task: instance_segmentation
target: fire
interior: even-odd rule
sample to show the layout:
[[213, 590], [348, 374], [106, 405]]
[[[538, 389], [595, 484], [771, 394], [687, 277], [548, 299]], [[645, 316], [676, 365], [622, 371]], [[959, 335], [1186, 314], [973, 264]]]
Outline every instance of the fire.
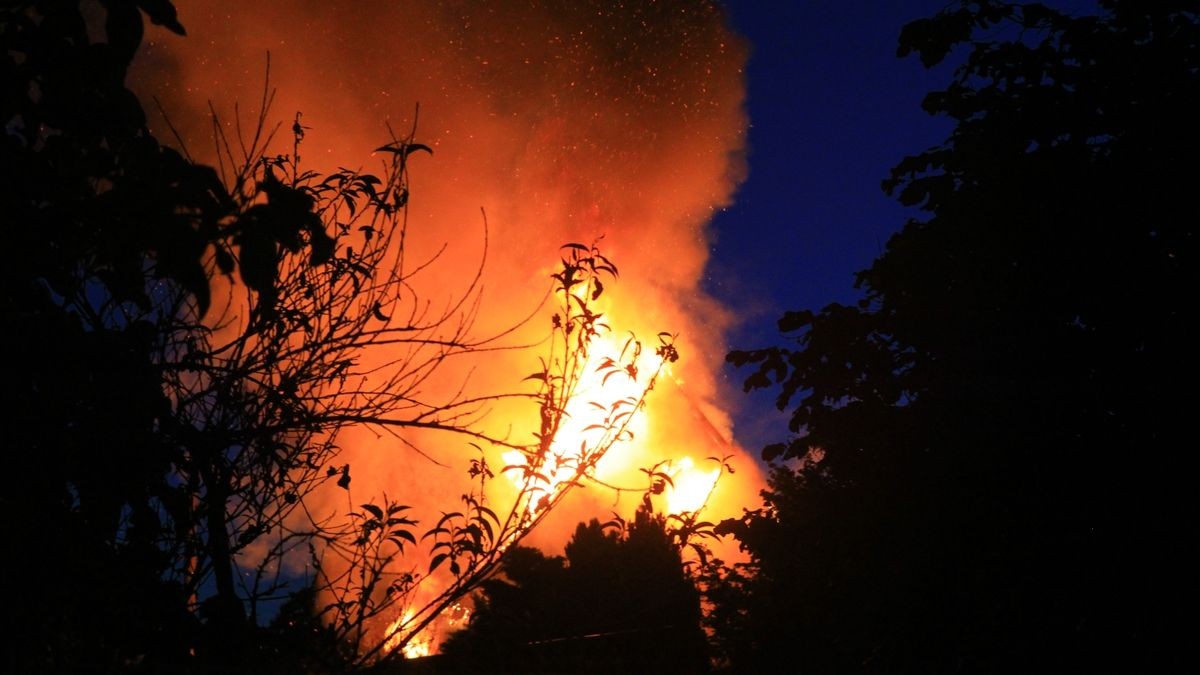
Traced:
[[[415, 168], [408, 249], [412, 260], [434, 260], [413, 292], [436, 307], [463, 286], [480, 257], [480, 208], [486, 209], [493, 243], [487, 254], [486, 289], [473, 325], [476, 336], [498, 335], [544, 298], [546, 274], [534, 266], [553, 263], [563, 242], [603, 239], [621, 272], [605, 317], [616, 329], [592, 348], [593, 356], [619, 353], [629, 328], [648, 338], [663, 329], [685, 335], [676, 374], [662, 379], [631, 428], [634, 440], [619, 444], [595, 466], [595, 476], [621, 488], [645, 489], [645, 469], [657, 465], [672, 481], [656, 499], [669, 512], [712, 511], [712, 520], [737, 514], [764, 483], [753, 459], [735, 444], [720, 372], [724, 330], [734, 318], [702, 290], [710, 244], [706, 224], [714, 210], [730, 202], [743, 173], [746, 120], [743, 107], [746, 49], [712, 1], [668, 0], [661, 11], [646, 13], [639, 3], [450, 3], [372, 3], [371, 11], [358, 11], [353, 3], [283, 0], [246, 3], [196, 0], [180, 11], [190, 37], [167, 36], [151, 25], [135, 68], [135, 87], [145, 102], [157, 97], [196, 159], [213, 164], [209, 101], [230, 122], [237, 101], [250, 122], [262, 91], [261, 65], [270, 51], [278, 97], [272, 113], [288, 119], [298, 110], [312, 127], [304, 151], [305, 165], [321, 171], [344, 165], [374, 171], [379, 159], [369, 156], [389, 128], [410, 129], [420, 102], [419, 140], [437, 151]], [[353, 502], [384, 493], [396, 495], [428, 521], [478, 484], [462, 467], [474, 451], [417, 430], [395, 439], [369, 429], [347, 428], [341, 437], [342, 461], [354, 467]], [[575, 476], [572, 460], [596, 435], [586, 428], [605, 416], [597, 407], [639, 392], [644, 383], [617, 374], [605, 382], [592, 363], [557, 436], [545, 489], [552, 494]], [[421, 385], [423, 397], [474, 396], [511, 389], [533, 366], [524, 351], [483, 350], [477, 360], [447, 361]], [[580, 491], [527, 542], [550, 550], [559, 548], [579, 521], [619, 509], [627, 514], [638, 501], [597, 488]], [[513, 400], [480, 417], [494, 435], [515, 438], [537, 422]], [[517, 465], [486, 489], [510, 492], [526, 457], [487, 449], [491, 466]], [[347, 508], [345, 490], [314, 496], [313, 512], [329, 518]], [[738, 480], [723, 481], [701, 456], [734, 454]], [[435, 652], [438, 631], [427, 631], [404, 646], [405, 657]], [[511, 342], [536, 343], [545, 324], [533, 322]], [[404, 355], [391, 352], [363, 356], [363, 370]], [[412, 548], [403, 563], [423, 570], [426, 548]], [[160, 138], [171, 138], [166, 121], [152, 121]], [[641, 381], [652, 372], [653, 350], [648, 348]], [[402, 613], [388, 633], [411, 620]]]
[[[413, 613], [410, 608], [389, 624], [383, 633], [389, 636], [384, 644], [384, 651], [389, 653], [395, 650], [399, 646], [401, 639], [401, 628], [413, 619]], [[418, 642], [414, 640], [404, 647], [404, 654], [406, 658], [413, 658], [428, 655], [428, 653], [422, 654], [416, 649], [412, 650], [411, 656], [409, 647], [413, 646]]]
[[667, 461], [664, 472], [672, 478], [672, 484], [667, 487], [666, 497], [668, 514], [696, 513], [706, 505], [716, 486], [721, 473], [720, 466], [707, 471], [697, 467], [691, 458], [686, 456], [680, 459]]
[[[552, 496], [577, 476], [579, 463], [597, 451], [604, 435], [603, 425], [613, 403], [622, 400], [638, 401], [642, 396], [653, 367], [652, 356], [641, 356], [633, 362], [634, 370], [605, 370], [600, 365], [606, 357], [611, 358], [627, 349], [622, 340], [610, 334], [595, 338], [592, 354], [585, 367], [575, 395], [568, 405], [543, 471], [548, 482], [533, 486], [536, 491]], [[519, 488], [524, 480], [523, 468], [527, 466], [527, 458], [519, 451], [511, 450], [502, 454], [508, 478]], [[646, 411], [638, 411], [628, 425], [634, 446], [647, 428]], [[620, 455], [642, 454], [618, 446]], [[537, 509], [537, 498], [528, 503], [531, 512]], [[609, 459], [600, 465], [610, 467], [615, 462]]]
[[[427, 631], [415, 637], [402, 647], [402, 654], [407, 659], [411, 659], [429, 656], [432, 652], [433, 637]], [[413, 610], [407, 610], [388, 627], [387, 632], [394, 635], [385, 647], [385, 652], [394, 650], [399, 639], [398, 629], [410, 622], [413, 617]]]
[[[624, 350], [617, 339], [609, 335], [596, 339], [596, 349], [587, 367], [577, 395], [568, 407], [567, 414], [551, 447], [551, 455], [543, 472], [548, 481], [534, 488], [541, 493], [553, 495], [577, 477], [577, 468], [589, 453], [595, 452], [610, 402], [625, 399], [638, 400], [648, 384], [644, 378], [645, 368], [653, 367], [646, 358], [636, 361], [637, 372], [643, 372], [643, 380], [620, 371], [615, 376], [598, 367], [606, 355], [615, 354]], [[657, 469], [671, 479], [664, 488], [666, 499], [666, 512], [672, 514], [695, 513], [703, 509], [715, 489], [721, 473], [720, 466], [709, 469], [698, 468], [692, 458], [685, 456], [679, 458], [663, 460]], [[667, 454], [639, 440], [650, 428], [654, 408], [652, 404], [639, 412], [631, 425], [633, 436], [628, 443], [618, 447], [599, 464], [602, 469], [596, 476], [602, 484], [611, 482], [613, 476], [624, 475], [655, 462]], [[502, 454], [508, 479], [518, 488], [522, 486], [527, 459], [521, 451], [511, 450]], [[528, 503], [531, 514], [537, 510], [537, 498]]]
[[[428, 656], [435, 652], [435, 644], [438, 631], [431, 625], [417, 635], [400, 649], [405, 659], [414, 659]], [[471, 609], [461, 603], [456, 602], [449, 607], [436, 623], [449, 631], [460, 629], [466, 625], [471, 615]], [[390, 635], [384, 646], [383, 651], [389, 653], [395, 650], [400, 644], [404, 633], [402, 629], [414, 619], [414, 612], [411, 608], [406, 610], [386, 628], [384, 635]]]

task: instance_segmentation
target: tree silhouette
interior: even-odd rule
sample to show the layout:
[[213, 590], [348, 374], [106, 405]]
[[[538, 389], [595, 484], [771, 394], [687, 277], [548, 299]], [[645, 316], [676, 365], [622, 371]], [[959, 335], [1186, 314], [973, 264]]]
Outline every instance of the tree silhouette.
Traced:
[[[518, 543], [613, 446], [629, 437], [628, 423], [654, 385], [655, 367], [641, 368], [641, 395], [603, 403], [607, 415], [577, 452], [562, 452], [554, 440], [583, 372], [595, 369], [588, 348], [605, 327], [593, 305], [616, 268], [593, 246], [564, 246], [551, 345], [530, 390], [430, 399], [420, 394], [447, 359], [499, 344], [501, 336], [472, 336], [477, 286], [473, 283], [441, 313], [413, 292], [414, 278], [433, 261], [405, 261], [408, 160], [429, 150], [408, 134], [377, 149], [387, 159], [380, 176], [345, 170], [323, 175], [299, 166], [299, 150], [306, 131], [297, 114], [291, 154], [273, 154], [269, 84], [248, 137], [228, 138], [217, 128], [217, 166], [200, 165], [150, 135], [140, 103], [125, 85], [126, 70], [141, 41], [143, 17], [183, 35], [173, 4], [167, 0], [102, 1], [90, 25], [80, 2], [8, 2], [0, 12], [4, 98], [0, 194], [13, 254], [3, 270], [3, 328], [16, 349], [3, 400], [11, 472], [21, 485], [0, 498], [14, 544], [29, 560], [4, 576], [11, 603], [23, 614], [5, 661], [15, 671], [98, 669], [288, 669], [314, 663], [356, 667], [410, 641], [445, 608], [496, 571], [502, 551]], [[402, 504], [368, 502], [339, 522], [310, 518], [305, 502], [317, 489], [349, 489], [353, 468], [339, 460], [338, 433], [349, 425], [446, 431], [478, 445], [500, 446], [521, 454], [515, 499], [499, 514], [487, 505], [482, 483], [494, 475], [483, 459], [463, 459], [480, 488], [425, 532], [434, 559], [426, 573], [404, 576], [388, 566], [418, 545], [417, 521]], [[475, 426], [489, 402], [510, 395], [531, 401], [536, 442], [489, 436]], [[441, 593], [392, 630], [378, 625], [442, 564], [452, 577]], [[289, 661], [280, 653], [301, 643], [285, 629], [314, 630], [296, 607], [324, 593], [317, 649]], [[601, 363], [602, 369], [635, 378], [642, 344], [631, 339], [626, 353]], [[264, 632], [263, 604], [296, 594], [287, 617]], [[315, 566], [309, 576], [280, 573], [297, 554]], [[661, 364], [678, 357], [665, 333], [654, 353]], [[375, 367], [366, 356], [373, 350], [402, 351]]]
[[548, 557], [535, 549], [519, 547], [508, 551], [503, 563], [503, 576], [483, 583], [469, 627], [449, 637], [437, 669], [447, 672], [702, 672], [707, 670], [705, 638], [700, 626], [700, 599], [665, 520], [641, 508], [624, 532], [614, 531], [595, 520], [579, 525], [565, 548], [565, 557]]
[[1097, 16], [1073, 16], [1039, 5], [987, 1], [955, 3], [935, 16], [904, 27], [899, 54], [916, 53], [928, 67], [958, 48], [964, 59], [946, 90], [927, 95], [924, 107], [957, 123], [946, 143], [901, 161], [883, 187], [926, 215], [910, 221], [857, 281], [865, 296], [855, 305], [787, 313], [778, 323], [796, 346], [732, 352], [729, 362], [755, 367], [746, 388], [778, 387], [778, 407], [792, 409], [789, 440], [765, 448], [763, 457], [790, 462], [775, 474], [764, 508], [725, 525], [751, 554], [753, 579], [735, 578], [728, 594], [745, 602], [746, 612], [729, 611], [742, 667], [750, 671], [793, 663], [819, 670], [933, 671], [1146, 669], [1181, 663], [1176, 594], [1184, 581], [1182, 451], [1187, 419], [1179, 385], [1194, 377], [1196, 360], [1184, 330], [1195, 274], [1196, 203], [1188, 196], [1197, 176], [1200, 16], [1194, 3], [1103, 2]]
[[[186, 288], [200, 308], [208, 302], [208, 282], [201, 257], [232, 203], [213, 173], [160, 146], [146, 131], [141, 106], [124, 84], [125, 71], [140, 39], [142, 15], [135, 3], [113, 3], [105, 31], [107, 41], [91, 42], [80, 7], [69, 3], [7, 3], [0, 12], [0, 42], [4, 46], [0, 192], [11, 256], [3, 268], [2, 321], [13, 352], [3, 397], [8, 467], [20, 481], [20, 489], [6, 490], [0, 505], [10, 525], [7, 537], [26, 560], [14, 559], [4, 577], [9, 599], [23, 616], [8, 644], [21, 651], [7, 659], [17, 670], [37, 670], [74, 663], [121, 665], [134, 655], [178, 656], [179, 634], [191, 629], [184, 588], [162, 578], [156, 507], [172, 498], [161, 478], [179, 455], [156, 431], [171, 406], [162, 390], [155, 358], [162, 345], [155, 321], [165, 318], [154, 292], [161, 284]], [[145, 3], [149, 19], [182, 33], [170, 3]]]

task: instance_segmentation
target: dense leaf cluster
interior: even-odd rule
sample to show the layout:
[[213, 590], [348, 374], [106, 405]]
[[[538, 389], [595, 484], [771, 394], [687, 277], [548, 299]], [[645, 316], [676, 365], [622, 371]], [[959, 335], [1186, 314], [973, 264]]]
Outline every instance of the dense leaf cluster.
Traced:
[[685, 573], [679, 550], [662, 520], [641, 509], [624, 532], [612, 531], [595, 520], [578, 526], [565, 551], [565, 557], [547, 556], [532, 548], [518, 547], [506, 552], [502, 576], [483, 583], [469, 628], [450, 637], [438, 662], [439, 672], [675, 672], [706, 672], [704, 635], [700, 629], [700, 602], [698, 592]]

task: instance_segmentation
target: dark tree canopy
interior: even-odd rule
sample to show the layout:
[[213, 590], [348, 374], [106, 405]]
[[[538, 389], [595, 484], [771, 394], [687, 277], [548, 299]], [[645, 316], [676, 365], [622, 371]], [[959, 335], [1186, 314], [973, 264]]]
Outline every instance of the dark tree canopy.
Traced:
[[578, 526], [565, 551], [565, 557], [548, 557], [535, 549], [520, 547], [508, 551], [502, 577], [485, 582], [469, 627], [450, 638], [438, 667], [446, 672], [664, 672], [679, 673], [707, 671], [705, 636], [700, 627], [700, 597], [683, 565], [679, 551], [661, 518], [640, 510], [623, 534], [607, 530], [596, 520]]
[[[92, 43], [79, 6], [70, 2], [6, 3], [0, 14], [0, 33], [3, 97], [0, 101], [0, 212], [4, 213], [6, 259], [1, 272], [0, 319], [10, 352], [1, 407], [5, 416], [5, 459], [15, 483], [0, 498], [11, 555], [4, 576], [6, 597], [20, 617], [5, 641], [23, 650], [9, 662], [17, 668], [81, 662], [118, 664], [129, 654], [155, 654], [177, 643], [168, 636], [187, 627], [179, 589], [158, 582], [151, 500], [171, 498], [156, 481], [174, 456], [153, 431], [169, 407], [151, 357], [160, 346], [151, 320], [115, 321], [91, 300], [102, 295], [149, 313], [153, 301], [144, 282], [148, 255], [156, 256], [155, 277], [191, 290], [202, 305], [208, 298], [208, 283], [200, 259], [219, 218], [231, 207], [213, 173], [160, 146], [147, 132], [141, 105], [124, 84], [125, 71], [141, 37], [142, 13], [135, 3], [112, 3], [112, 20], [105, 28], [107, 42]], [[182, 34], [170, 2], [143, 3], [150, 19]], [[125, 544], [112, 545], [121, 530]]]
[[857, 275], [863, 298], [857, 305], [787, 313], [778, 324], [794, 346], [731, 352], [729, 362], [754, 368], [746, 388], [777, 387], [779, 408], [791, 410], [790, 439], [764, 449], [764, 458], [791, 462], [776, 474], [764, 509], [726, 525], [752, 554], [759, 579], [748, 582], [750, 638], [742, 663], [752, 670], [793, 661], [819, 670], [938, 671], [1143, 669], [1151, 664], [1180, 663], [1185, 497], [1183, 462], [1189, 383], [1197, 372], [1187, 322], [1194, 296], [1200, 133], [1200, 8], [1193, 2], [1102, 2], [1097, 16], [1072, 16], [1041, 5], [985, 1], [955, 3], [934, 17], [910, 23], [900, 35], [900, 55], [914, 53], [931, 66], [956, 53], [962, 60], [947, 88], [926, 96], [925, 109], [957, 123], [946, 142], [900, 162], [883, 188], [926, 215], [909, 221], [870, 268]]
[[[329, 265], [337, 243], [323, 225], [318, 196], [358, 199], [361, 213], [396, 208], [362, 186], [376, 177], [339, 172], [317, 188], [284, 157], [264, 162], [262, 138], [255, 139], [228, 187], [219, 172], [161, 144], [149, 131], [142, 105], [124, 83], [147, 20], [184, 35], [170, 0], [102, 0], [98, 3], [30, 0], [0, 6], [0, 213], [4, 213], [6, 262], [0, 269], [0, 328], [11, 350], [0, 407], [5, 418], [5, 460], [15, 483], [0, 496], [11, 551], [4, 576], [5, 597], [18, 617], [5, 641], [4, 665], [15, 672], [202, 668], [232, 663], [251, 668], [254, 646], [233, 639], [252, 630], [253, 604], [235, 570], [234, 555], [281, 522], [286, 506], [297, 503], [296, 468], [306, 464], [315, 482], [327, 478], [319, 450], [334, 426], [317, 420], [319, 392], [337, 366], [334, 340], [356, 332], [374, 312], [326, 312], [340, 322], [320, 335], [305, 362], [283, 349], [299, 323], [327, 328], [326, 316], [283, 315], [303, 300], [279, 301], [279, 283], [291, 283], [291, 296], [302, 297], [297, 280], [336, 296], [339, 269], [370, 264], [362, 249]], [[219, 319], [206, 324], [213, 281], [219, 274], [242, 282], [252, 300], [244, 338], [223, 355], [207, 341]], [[363, 284], [371, 269], [352, 280], [366, 291], [340, 300], [346, 306], [387, 284]]]

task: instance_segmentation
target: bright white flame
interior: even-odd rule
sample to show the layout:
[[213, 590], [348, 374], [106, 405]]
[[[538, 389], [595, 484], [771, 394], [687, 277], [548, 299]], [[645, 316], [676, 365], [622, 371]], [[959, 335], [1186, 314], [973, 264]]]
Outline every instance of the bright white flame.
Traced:
[[[568, 403], [542, 472], [548, 481], [534, 483], [533, 487], [551, 496], [578, 475], [578, 468], [583, 457], [596, 452], [605, 432], [606, 417], [628, 411], [633, 417], [627, 428], [635, 439], [643, 435], [647, 427], [645, 411], [634, 410], [634, 403], [613, 409], [609, 407], [615, 402], [630, 399], [636, 402], [643, 395], [653, 362], [644, 354], [635, 364], [639, 374], [634, 378], [626, 371], [597, 368], [606, 355], [614, 357], [622, 351], [622, 341], [610, 335], [594, 338], [592, 356], [585, 366], [575, 394]], [[525, 478], [519, 467], [527, 466], [526, 457], [520, 451], [512, 450], [502, 453], [509, 479], [519, 487]], [[528, 505], [531, 513], [537, 510], [539, 498], [535, 497]], [[643, 453], [635, 451], [627, 454], [631, 457]]]
[[673, 485], [667, 485], [667, 511], [672, 514], [693, 513], [699, 510], [704, 506], [715, 487], [721, 472], [719, 467], [707, 471], [696, 467], [691, 457], [684, 457], [678, 460], [673, 460], [667, 463], [664, 472], [671, 477]]

